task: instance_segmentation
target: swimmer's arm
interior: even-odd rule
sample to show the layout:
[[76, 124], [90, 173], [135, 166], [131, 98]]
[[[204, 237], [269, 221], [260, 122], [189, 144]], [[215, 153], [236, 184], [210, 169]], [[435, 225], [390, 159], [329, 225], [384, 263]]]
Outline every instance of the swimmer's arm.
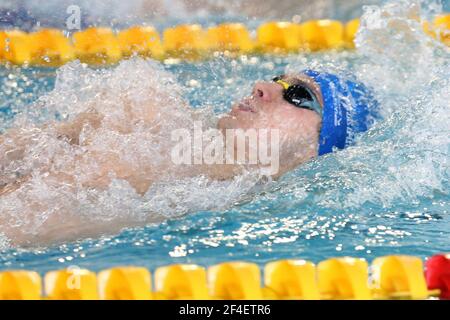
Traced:
[[[73, 121], [45, 125], [40, 129], [47, 129], [51, 126], [54, 126], [58, 137], [67, 137], [71, 143], [78, 143], [79, 136], [83, 127], [87, 124], [95, 129], [100, 127], [103, 116], [95, 112], [85, 112], [77, 115]], [[24, 135], [22, 130], [19, 127], [10, 129], [0, 136], [0, 145], [4, 146], [7, 142], [9, 146], [13, 146], [16, 151], [23, 148], [28, 143], [30, 143], [27, 138], [33, 136], [28, 134]], [[30, 133], [30, 130], [26, 130], [26, 133]], [[41, 130], [37, 128], [31, 130]]]
[[82, 129], [85, 125], [89, 125], [96, 129], [100, 126], [103, 117], [97, 113], [81, 113], [72, 121], [46, 125], [40, 129], [39, 128], [31, 129], [11, 128], [2, 135], [0, 135], [0, 183], [4, 182], [6, 178], [3, 175], [3, 170], [13, 161], [21, 160], [24, 156], [25, 151], [33, 142], [36, 137], [33, 132], [33, 130], [39, 131], [43, 128], [44, 130], [53, 125], [56, 133], [59, 138], [67, 139], [72, 144], [79, 144], [79, 137]]
[[6, 131], [4, 134], [0, 135], [0, 179], [2, 173], [1, 169], [5, 167], [12, 161], [17, 160], [22, 158], [25, 150], [26, 146], [32, 143], [33, 134], [32, 130], [27, 130], [26, 134], [20, 129], [14, 128]]
[[241, 166], [236, 165], [232, 164], [213, 164], [211, 165], [203, 165], [203, 172], [208, 178], [212, 180], [216, 180], [220, 181], [233, 179], [236, 176], [240, 175], [243, 171], [243, 167]]
[[58, 123], [55, 127], [56, 133], [59, 138], [67, 138], [71, 144], [79, 144], [79, 137], [82, 130], [84, 126], [88, 125], [95, 129], [99, 128], [104, 117], [104, 116], [99, 114], [95, 112], [85, 112], [77, 115], [73, 121], [68, 122]]

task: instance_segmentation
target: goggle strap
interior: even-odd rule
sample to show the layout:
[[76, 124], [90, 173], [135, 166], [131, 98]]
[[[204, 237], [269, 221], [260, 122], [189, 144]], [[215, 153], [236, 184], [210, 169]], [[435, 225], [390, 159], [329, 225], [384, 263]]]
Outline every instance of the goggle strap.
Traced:
[[277, 79], [275, 82], [281, 85], [283, 85], [281, 86], [285, 89], [283, 90], [288, 90], [291, 85], [288, 83], [280, 79]]

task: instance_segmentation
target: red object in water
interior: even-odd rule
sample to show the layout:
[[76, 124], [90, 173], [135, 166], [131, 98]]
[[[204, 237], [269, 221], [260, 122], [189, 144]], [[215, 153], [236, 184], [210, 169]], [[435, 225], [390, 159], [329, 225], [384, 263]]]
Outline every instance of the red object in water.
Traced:
[[440, 255], [435, 255], [428, 259], [426, 263], [426, 269], [425, 274], [427, 285], [429, 290], [438, 289], [441, 291], [440, 299], [450, 299], [450, 254], [438, 254]]

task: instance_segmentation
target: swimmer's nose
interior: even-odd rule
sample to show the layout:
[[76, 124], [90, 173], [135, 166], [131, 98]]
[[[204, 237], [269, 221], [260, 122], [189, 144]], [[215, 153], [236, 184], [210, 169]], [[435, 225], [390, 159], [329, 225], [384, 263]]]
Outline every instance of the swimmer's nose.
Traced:
[[253, 88], [252, 95], [254, 99], [258, 99], [267, 102], [271, 101], [270, 83], [263, 82], [259, 82], [255, 84]]

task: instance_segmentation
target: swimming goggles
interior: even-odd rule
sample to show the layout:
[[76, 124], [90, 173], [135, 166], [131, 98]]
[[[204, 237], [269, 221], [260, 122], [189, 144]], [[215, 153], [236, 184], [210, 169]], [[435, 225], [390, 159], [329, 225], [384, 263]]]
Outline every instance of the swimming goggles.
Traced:
[[291, 84], [283, 80], [284, 76], [276, 76], [272, 81], [276, 83], [281, 85], [284, 89], [283, 98], [288, 102], [296, 106], [297, 107], [306, 109], [317, 112], [322, 117], [322, 107], [318, 101], [316, 96], [309, 88], [302, 84]]

